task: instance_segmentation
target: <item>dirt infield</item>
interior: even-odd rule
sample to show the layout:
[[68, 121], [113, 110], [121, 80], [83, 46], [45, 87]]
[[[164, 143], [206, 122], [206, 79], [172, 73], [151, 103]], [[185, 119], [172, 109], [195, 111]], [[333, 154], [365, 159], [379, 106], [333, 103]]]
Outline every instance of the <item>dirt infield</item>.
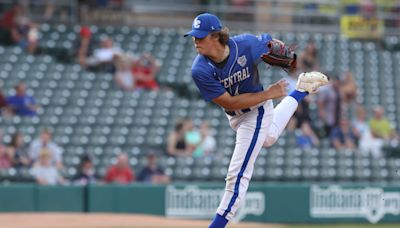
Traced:
[[[187, 220], [171, 219], [162, 217], [143, 215], [110, 214], [97, 214], [55, 213], [0, 213], [0, 227], [15, 228], [181, 228], [185, 227], [196, 228], [203, 228], [208, 226], [209, 221], [193, 220]], [[272, 224], [250, 223], [242, 223], [238, 224], [232, 224], [227, 227], [231, 228], [283, 228], [286, 226]]]

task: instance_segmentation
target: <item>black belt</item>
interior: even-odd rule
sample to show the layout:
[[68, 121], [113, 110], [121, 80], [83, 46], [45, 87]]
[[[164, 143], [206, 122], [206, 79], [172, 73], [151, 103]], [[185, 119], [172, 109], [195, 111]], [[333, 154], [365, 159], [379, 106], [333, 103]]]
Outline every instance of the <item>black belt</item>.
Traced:
[[245, 108], [247, 109], [244, 109], [236, 111], [231, 111], [225, 110], [225, 114], [226, 113], [231, 116], [234, 116], [246, 113], [252, 110], [249, 108]]

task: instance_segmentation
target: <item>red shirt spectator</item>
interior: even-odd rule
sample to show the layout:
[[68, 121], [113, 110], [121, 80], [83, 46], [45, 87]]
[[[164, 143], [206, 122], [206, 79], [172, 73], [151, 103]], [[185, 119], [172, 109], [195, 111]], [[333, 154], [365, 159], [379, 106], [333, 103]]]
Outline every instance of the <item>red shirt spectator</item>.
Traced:
[[6, 11], [3, 15], [0, 20], [0, 27], [2, 27], [10, 31], [15, 24], [15, 19], [20, 15], [24, 14], [23, 12], [24, 10], [22, 6], [17, 4], [10, 9]]
[[137, 67], [134, 67], [133, 70], [132, 69], [134, 75], [140, 75], [141, 77], [141, 78], [137, 80], [136, 86], [138, 89], [142, 89], [157, 90], [159, 87], [157, 82], [152, 78], [152, 74], [151, 70], [145, 67], [141, 66]]
[[86, 66], [86, 63], [88, 56], [92, 55], [93, 50], [93, 46], [92, 33], [89, 26], [82, 26], [79, 33], [80, 37], [77, 44], [77, 59], [78, 63], [82, 66]]
[[110, 183], [114, 183], [127, 184], [136, 180], [135, 179], [134, 173], [130, 167], [129, 166], [128, 162], [128, 158], [126, 154], [120, 154], [117, 159], [117, 163], [113, 166], [112, 166], [108, 169], [105, 177], [104, 178], [105, 182]]
[[133, 64], [132, 68], [132, 72], [136, 80], [136, 88], [138, 89], [142, 89], [155, 90], [159, 89], [159, 85], [155, 79], [156, 74], [159, 70], [160, 66], [156, 59], [155, 59], [148, 53], [144, 53], [137, 62]]
[[1, 90], [0, 91], [0, 110], [3, 108], [7, 107], [7, 102], [5, 97]]
[[4, 145], [0, 144], [0, 170], [3, 169], [7, 169], [11, 167], [12, 165], [12, 157], [7, 151], [6, 147]]

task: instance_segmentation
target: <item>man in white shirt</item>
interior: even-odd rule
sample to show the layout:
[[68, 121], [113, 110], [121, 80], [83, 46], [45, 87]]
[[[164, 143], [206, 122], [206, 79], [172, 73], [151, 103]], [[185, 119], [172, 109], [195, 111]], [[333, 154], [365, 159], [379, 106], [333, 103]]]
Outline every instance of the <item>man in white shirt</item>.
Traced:
[[43, 149], [47, 149], [49, 152], [51, 156], [51, 163], [57, 167], [58, 169], [62, 168], [63, 164], [62, 163], [62, 152], [63, 154], [62, 148], [52, 141], [52, 135], [50, 130], [48, 129], [43, 129], [40, 135], [40, 137], [31, 142], [28, 153], [30, 157], [33, 161], [37, 161], [39, 157], [39, 156]]
[[102, 67], [106, 69], [107, 69], [107, 65], [109, 67], [114, 67], [114, 57], [123, 53], [121, 49], [119, 47], [115, 46], [112, 39], [108, 37], [102, 39], [100, 44], [100, 48], [94, 50], [93, 55], [87, 59], [87, 65], [93, 67]]

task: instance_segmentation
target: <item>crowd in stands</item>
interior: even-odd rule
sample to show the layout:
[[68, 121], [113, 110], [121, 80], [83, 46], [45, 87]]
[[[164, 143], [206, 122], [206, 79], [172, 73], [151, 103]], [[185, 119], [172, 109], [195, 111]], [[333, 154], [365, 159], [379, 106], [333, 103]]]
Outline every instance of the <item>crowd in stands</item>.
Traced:
[[109, 72], [114, 74], [114, 80], [116, 85], [121, 89], [128, 92], [144, 90], [159, 90], [159, 85], [156, 79], [156, 76], [161, 66], [160, 61], [150, 54], [152, 53], [145, 52], [140, 54], [125, 52], [109, 37], [105, 36], [101, 38], [97, 46], [89, 26], [82, 26], [80, 30], [79, 37], [77, 41], [76, 61], [84, 68], [91, 70]]
[[[320, 90], [316, 99], [310, 98], [305, 99], [299, 106], [288, 127], [288, 132], [294, 134], [296, 138], [296, 146], [305, 149], [321, 146], [321, 140], [329, 140], [329, 146], [338, 150], [349, 149], [358, 149], [362, 153], [370, 153], [376, 157], [382, 156], [384, 147], [399, 139], [398, 133], [385, 115], [384, 108], [380, 106], [373, 107], [373, 115], [369, 116], [362, 104], [356, 102], [358, 91], [351, 70], [340, 75], [336, 72], [328, 72], [332, 82]], [[93, 183], [112, 183], [127, 184], [135, 182], [147, 182], [157, 184], [169, 183], [171, 179], [158, 164], [158, 154], [152, 151], [148, 152], [146, 156], [147, 165], [136, 174], [130, 163], [128, 154], [122, 152], [116, 155], [115, 162], [107, 170], [104, 176], [99, 176], [96, 170], [91, 157], [87, 155], [82, 156], [77, 175], [70, 180], [63, 178], [62, 174], [63, 166], [63, 148], [52, 140], [52, 133], [50, 129], [42, 129], [37, 139], [27, 142], [21, 132], [14, 133], [8, 146], [3, 143], [3, 134], [0, 128], [0, 170], [12, 167], [18, 168], [23, 167], [29, 168], [32, 175], [38, 184], [49, 185], [72, 183], [82, 185]], [[83, 25], [80, 30], [74, 52], [74, 59], [85, 70], [108, 72], [114, 74], [114, 84], [124, 92], [129, 92], [145, 90], [159, 91], [160, 87], [157, 81], [157, 75], [162, 63], [149, 53], [128, 53], [124, 51], [109, 37], [103, 36], [98, 42], [94, 39], [90, 26]], [[203, 157], [213, 157], [218, 148], [216, 142], [215, 133], [206, 120], [197, 124], [189, 117], [177, 121], [168, 136], [163, 156], [188, 157], [198, 158]], [[16, 5], [2, 16], [2, 27], [7, 29], [11, 42], [23, 48], [27, 53], [34, 54], [38, 52], [38, 25], [28, 18], [22, 6]], [[23, 81], [15, 85], [15, 92], [11, 94], [6, 94], [0, 89], [0, 112], [2, 117], [19, 116], [25, 118], [37, 117], [40, 106]], [[287, 78], [289, 82], [289, 91], [294, 89], [298, 73], [312, 71], [323, 71], [318, 59], [318, 47], [311, 41], [299, 54], [298, 65], [298, 72], [293, 73]], [[309, 119], [312, 111], [317, 112], [318, 121]], [[354, 116], [350, 114], [353, 109], [357, 110]], [[316, 110], [311, 110], [310, 106], [317, 106]]]
[[[376, 106], [373, 111], [373, 116], [368, 117], [364, 107], [356, 102], [357, 92], [357, 86], [351, 72], [346, 72], [341, 76], [331, 73], [331, 83], [321, 89], [316, 99], [306, 99], [300, 104], [296, 113], [289, 124], [288, 133], [295, 133], [297, 146], [306, 149], [320, 146], [322, 140], [328, 139], [331, 146], [339, 151], [343, 149], [360, 149], [360, 153], [370, 153], [376, 157], [382, 156], [382, 148], [394, 140], [398, 140], [398, 136], [391, 122], [386, 118], [382, 107]], [[130, 167], [128, 155], [122, 152], [117, 156], [115, 164], [110, 166], [103, 177], [98, 176], [89, 155], [82, 158], [78, 174], [71, 180], [65, 180], [62, 176], [63, 163], [62, 159], [63, 149], [52, 140], [52, 132], [48, 129], [43, 129], [39, 137], [26, 145], [23, 134], [18, 132], [13, 135], [11, 142], [7, 145], [0, 144], [0, 169], [6, 169], [10, 167], [30, 167], [32, 175], [38, 184], [62, 184], [68, 182], [79, 184], [98, 183], [116, 183], [125, 184], [140, 181], [155, 183], [168, 183], [170, 179], [157, 164], [157, 156], [154, 152], [147, 155], [147, 166], [137, 173]], [[91, 40], [91, 33], [89, 27], [82, 26], [80, 33], [82, 39], [76, 50], [76, 62], [88, 70], [92, 69], [111, 72], [115, 74], [115, 83], [125, 92], [145, 89], [154, 90], [159, 89], [155, 76], [160, 66], [156, 59], [149, 53], [144, 53], [138, 56], [130, 53], [125, 53], [108, 37], [103, 37], [99, 46], [94, 46], [93, 51], [89, 51], [90, 41], [82, 41], [87, 38]], [[195, 124], [191, 118], [185, 118], [177, 121], [168, 137], [165, 150], [167, 155], [181, 157], [212, 157], [216, 150], [216, 139], [207, 121]], [[25, 83], [21, 81], [15, 87], [15, 93], [7, 95], [0, 93], [0, 101], [2, 116], [20, 116], [26, 118], [30, 118], [37, 115], [37, 111], [40, 106], [33, 96], [29, 95]], [[299, 55], [299, 70], [287, 78], [290, 89], [294, 88], [298, 72], [320, 70], [318, 59], [318, 49], [311, 41]], [[310, 121], [311, 105], [316, 105], [318, 121]], [[353, 118], [350, 114], [350, 109], [356, 107], [356, 114]]]
[[[129, 162], [129, 156], [125, 153], [121, 152], [116, 156], [115, 163], [108, 168], [104, 176], [99, 176], [94, 167], [92, 158], [86, 154], [82, 156], [81, 161], [79, 165], [77, 174], [70, 180], [65, 179], [62, 175], [63, 166], [63, 149], [56, 143], [52, 139], [52, 134], [50, 129], [43, 129], [38, 138], [29, 143], [29, 145], [25, 144], [24, 134], [18, 132], [12, 135], [11, 141], [8, 145], [4, 145], [1, 139], [0, 148], [0, 170], [7, 169], [13, 167], [17, 169], [25, 167], [30, 169], [30, 172], [35, 182], [42, 185], [71, 184], [84, 185], [98, 183], [111, 183], [126, 184], [133, 183], [138, 181], [156, 184], [164, 184], [170, 182], [170, 177], [165, 174], [163, 169], [158, 165], [157, 158], [159, 155], [152, 151], [149, 151], [146, 156], [146, 166], [142, 168], [137, 177]], [[3, 139], [3, 134], [0, 129], [0, 138]]]
[[[299, 106], [288, 127], [289, 131], [296, 131], [298, 146], [310, 148], [318, 146], [320, 139], [329, 138], [330, 146], [338, 150], [347, 149], [359, 149], [361, 153], [370, 153], [376, 157], [382, 156], [384, 146], [399, 141], [399, 137], [394, 128], [394, 125], [385, 117], [383, 107], [379, 106], [374, 106], [373, 115], [368, 117], [363, 104], [355, 102], [358, 92], [357, 85], [354, 80], [352, 72], [348, 71], [339, 76], [336, 72], [329, 72], [330, 80], [330, 84], [321, 88], [318, 95], [315, 100], [305, 99]], [[311, 40], [299, 56], [299, 65], [298, 72], [321, 71], [318, 59], [318, 49]], [[311, 121], [310, 116], [310, 105], [317, 105], [318, 121]], [[293, 89], [295, 81], [293, 77], [288, 77], [289, 89]], [[352, 109], [356, 110], [354, 117], [351, 113]]]
[[167, 153], [172, 156], [197, 157], [212, 156], [216, 149], [216, 141], [213, 135], [211, 134], [209, 125], [207, 121], [202, 122], [199, 127], [194, 127], [193, 122], [191, 118], [185, 118], [176, 122], [174, 129], [170, 133], [168, 137], [167, 146]]
[[[125, 52], [109, 37], [103, 36], [98, 40], [94, 39], [90, 26], [82, 24], [73, 53], [73, 57], [83, 68], [91, 70], [109, 72], [115, 74], [115, 79], [116, 85], [125, 91], [152, 90], [158, 90], [159, 86], [156, 79], [156, 75], [161, 67], [161, 62], [148, 52], [142, 53], [129, 53]], [[19, 46], [30, 54], [41, 53], [38, 47], [39, 37], [38, 24], [33, 21], [29, 16], [28, 9], [32, 9], [29, 4], [15, 4], [0, 17], [0, 27], [1, 33], [5, 37], [1, 39], [7, 43]], [[109, 5], [118, 6], [122, 5], [122, 1], [112, 1], [99, 5], [105, 7]], [[49, 4], [47, 11], [52, 12], [53, 4]], [[93, 3], [83, 1], [82, 4], [87, 4], [92, 5]]]
[[[99, 176], [94, 167], [92, 158], [87, 155], [82, 156], [77, 175], [69, 180], [62, 177], [63, 167], [63, 149], [52, 140], [52, 131], [47, 128], [41, 131], [39, 137], [29, 142], [25, 139], [23, 133], [17, 132], [12, 135], [10, 141], [6, 146], [3, 142], [3, 135], [0, 128], [0, 171], [13, 167], [17, 169], [22, 168], [28, 168], [34, 180], [39, 184], [45, 185], [66, 184], [112, 183], [126, 184], [135, 182], [170, 183], [170, 177], [164, 174], [163, 169], [157, 165], [157, 153], [150, 152], [147, 157], [147, 165], [136, 175], [129, 163], [129, 158], [127, 154], [122, 152], [116, 156], [116, 162], [108, 168], [104, 176]], [[81, 26], [73, 54], [73, 58], [86, 70], [108, 72], [114, 74], [115, 85], [120, 89], [127, 92], [146, 90], [158, 90], [159, 86], [156, 79], [156, 75], [161, 65], [160, 61], [147, 52], [141, 53], [125, 53], [110, 37], [104, 36], [98, 40], [94, 39], [90, 26]], [[15, 4], [1, 17], [1, 28], [5, 29], [9, 44], [18, 46], [30, 54], [40, 54], [38, 47], [38, 25], [30, 20], [26, 11], [27, 6], [22, 4]], [[10, 118], [17, 116], [24, 118], [31, 118], [38, 115], [38, 110], [40, 106], [23, 81], [15, 85], [15, 90], [7, 95], [0, 89], [0, 113], [2, 118]], [[190, 139], [191, 153], [196, 149], [196, 156], [201, 156], [205, 151], [198, 145], [201, 135], [207, 130], [202, 126], [202, 131], [192, 133]], [[51, 11], [51, 5], [48, 10]]]
[[[385, 116], [383, 107], [378, 106], [374, 107], [373, 116], [368, 116], [362, 104], [356, 103], [357, 87], [351, 72], [346, 72], [341, 76], [331, 73], [331, 83], [321, 89], [316, 99], [306, 99], [300, 104], [296, 113], [290, 122], [287, 133], [293, 133], [296, 137], [296, 146], [305, 149], [321, 146], [321, 140], [329, 140], [330, 146], [338, 150], [347, 149], [353, 150], [358, 149], [362, 153], [370, 153], [376, 157], [382, 156], [382, 151], [384, 147], [399, 138], [392, 124]], [[157, 154], [151, 152], [146, 156], [148, 165], [137, 173], [130, 167], [128, 155], [122, 152], [116, 156], [115, 163], [109, 167], [104, 176], [99, 176], [95, 169], [91, 157], [86, 155], [82, 158], [78, 173], [73, 179], [67, 180], [62, 177], [63, 161], [63, 149], [53, 141], [50, 129], [43, 129], [38, 138], [26, 144], [23, 134], [18, 132], [13, 135], [11, 141], [8, 145], [0, 144], [0, 169], [29, 167], [36, 182], [40, 184], [58, 184], [73, 183], [77, 184], [100, 183], [116, 183], [125, 184], [140, 181], [155, 183], [167, 183], [171, 181], [169, 176], [165, 175], [163, 169], [157, 165]], [[158, 61], [147, 52], [139, 56], [124, 52], [114, 44], [110, 38], [104, 36], [100, 45], [89, 52], [89, 43], [82, 42], [77, 49], [76, 62], [89, 69], [96, 67], [100, 70], [114, 72], [116, 84], [125, 92], [145, 89], [154, 90], [159, 89], [154, 76], [159, 67]], [[167, 156], [188, 157], [195, 158], [213, 156], [217, 149], [213, 130], [206, 121], [194, 124], [193, 120], [189, 117], [177, 121], [174, 128], [169, 134], [165, 149]], [[6, 95], [0, 92], [1, 113], [3, 117], [12, 116], [20, 116], [24, 118], [30, 118], [37, 115], [37, 111], [40, 106], [33, 96], [29, 95], [25, 83], [21, 81], [15, 87], [15, 93]], [[299, 71], [286, 78], [289, 82], [289, 90], [294, 88], [298, 72], [320, 70], [318, 59], [318, 51], [315, 45], [311, 41], [299, 55]], [[311, 105], [316, 105], [318, 121], [310, 121]], [[80, 33], [83, 39], [92, 37], [89, 27], [83, 27]], [[349, 115], [355, 107], [355, 116]]]
[[0, 20], [0, 27], [3, 31], [4, 38], [7, 42], [15, 44], [28, 51], [28, 53], [33, 54], [37, 51], [38, 43], [38, 25], [30, 19], [27, 13], [27, 7], [22, 4], [15, 4], [7, 11], [3, 14]]

